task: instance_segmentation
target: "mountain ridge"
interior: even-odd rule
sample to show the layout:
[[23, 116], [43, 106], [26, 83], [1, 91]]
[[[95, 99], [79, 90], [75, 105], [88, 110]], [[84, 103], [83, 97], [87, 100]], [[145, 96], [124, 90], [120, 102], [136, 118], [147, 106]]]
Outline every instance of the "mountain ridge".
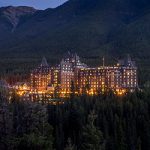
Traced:
[[31, 7], [23, 6], [17, 6], [19, 7], [12, 6], [8, 6], [6, 7], [1, 7], [0, 10], [0, 16], [1, 20], [3, 19], [9, 24], [10, 24], [11, 27], [12, 25], [12, 30], [14, 30], [16, 28], [20, 21], [21, 17], [24, 17], [28, 15], [29, 16], [35, 13], [37, 10]]
[[[8, 57], [8, 52], [11, 58], [17, 59], [18, 55], [21, 58], [26, 58], [28, 62], [28, 60], [32, 58], [37, 58], [37, 60], [44, 55], [48, 56], [50, 63], [55, 63], [61, 58], [62, 54], [69, 50], [76, 51], [82, 56], [93, 56], [97, 55], [101, 57], [105, 55], [109, 60], [114, 57], [117, 58], [131, 52], [131, 56], [135, 58], [137, 62], [140, 67], [145, 69], [148, 75], [149, 71], [149, 59], [150, 55], [149, 50], [150, 46], [148, 45], [150, 29], [150, 24], [149, 17], [145, 17], [150, 15], [150, 2], [147, 0], [140, 1], [138, 0], [129, 1], [131, 0], [114, 0], [116, 1], [108, 0], [71, 0], [56, 8], [52, 9], [41, 10], [37, 10], [32, 14], [21, 19], [20, 22], [12, 33], [12, 32], [5, 31], [5, 34], [0, 28], [0, 54], [2, 54], [1, 58], [5, 58]], [[84, 60], [90, 63], [96, 65], [101, 62], [94, 59], [94, 63], [87, 60]], [[0, 18], [0, 26], [2, 24]], [[149, 80], [150, 78], [149, 74], [148, 76]], [[145, 58], [143, 61], [142, 57]], [[140, 52], [143, 51], [144, 53]]]

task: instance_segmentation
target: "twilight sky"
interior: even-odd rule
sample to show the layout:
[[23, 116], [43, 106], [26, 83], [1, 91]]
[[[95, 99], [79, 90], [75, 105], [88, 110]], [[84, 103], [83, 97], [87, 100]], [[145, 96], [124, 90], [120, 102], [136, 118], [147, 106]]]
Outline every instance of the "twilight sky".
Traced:
[[0, 7], [5, 6], [13, 5], [14, 6], [31, 6], [36, 8], [39, 9], [53, 8], [58, 6], [62, 4], [68, 0], [0, 0]]

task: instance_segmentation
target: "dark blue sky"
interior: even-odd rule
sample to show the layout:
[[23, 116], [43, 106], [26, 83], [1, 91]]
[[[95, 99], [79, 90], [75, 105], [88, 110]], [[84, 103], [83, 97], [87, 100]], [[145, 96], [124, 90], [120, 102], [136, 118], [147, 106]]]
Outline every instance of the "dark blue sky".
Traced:
[[66, 1], [68, 0], [0, 0], [0, 7], [5, 6], [13, 5], [14, 6], [31, 6], [36, 8], [39, 9], [53, 8], [58, 6], [62, 4]]

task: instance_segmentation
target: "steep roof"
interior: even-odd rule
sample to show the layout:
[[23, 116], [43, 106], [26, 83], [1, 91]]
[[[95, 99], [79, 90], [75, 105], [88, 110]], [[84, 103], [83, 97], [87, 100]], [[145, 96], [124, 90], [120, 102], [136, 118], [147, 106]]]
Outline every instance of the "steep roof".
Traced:
[[47, 61], [45, 57], [42, 58], [41, 66], [48, 66], [48, 65]]

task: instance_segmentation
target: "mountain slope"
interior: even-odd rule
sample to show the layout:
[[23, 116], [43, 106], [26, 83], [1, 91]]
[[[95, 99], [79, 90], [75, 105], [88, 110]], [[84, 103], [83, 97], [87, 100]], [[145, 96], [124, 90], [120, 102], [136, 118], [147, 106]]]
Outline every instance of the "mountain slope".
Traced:
[[[0, 19], [0, 26], [4, 26], [2, 30], [0, 28], [0, 54], [1, 59], [11, 58], [11, 60], [15, 59], [16, 65], [20, 63], [20, 59], [25, 61], [23, 63], [32, 63], [33, 59], [37, 60], [45, 54], [49, 59], [50, 63], [56, 63], [62, 56], [62, 54], [69, 50], [75, 51], [79, 53], [83, 57], [93, 56], [97, 56], [101, 57], [104, 55], [110, 59], [107, 60], [111, 60], [111, 58], [122, 56], [129, 53], [135, 58], [138, 64], [142, 69], [144, 65], [146, 67], [144, 68], [148, 73], [150, 52], [149, 51], [149, 39], [150, 23], [149, 19], [150, 11], [150, 4], [149, 0], [141, 0], [143, 1], [135, 0], [70, 0], [63, 5], [54, 9], [48, 9], [44, 11], [34, 11], [26, 17], [21, 17], [12, 32], [12, 27], [13, 23], [6, 21], [2, 23], [1, 18]], [[102, 61], [98, 60], [84, 60], [95, 65], [98, 64]], [[5, 32], [5, 37], [2, 36]]]
[[22, 6], [18, 7], [8, 6], [9, 7], [4, 7], [0, 8], [0, 40], [1, 46], [4, 45], [6, 45], [8, 47], [10, 46], [11, 48], [11, 43], [9, 46], [9, 40], [12, 40], [13, 41], [15, 33], [13, 33], [15, 29], [20, 25], [18, 24], [21, 24], [25, 22], [25, 20], [27, 20], [37, 11], [34, 8], [30, 7]]
[[[22, 41], [18, 41], [18, 37], [22, 40], [28, 40], [25, 44], [32, 48], [36, 48], [40, 51], [41, 47], [42, 50], [46, 47], [43, 45], [37, 47], [36, 41], [44, 39], [45, 42], [48, 48], [52, 47], [56, 49], [60, 49], [61, 48], [65, 49], [66, 47], [62, 41], [66, 41], [65, 42], [68, 48], [72, 48], [87, 49], [89, 46], [86, 42], [83, 47], [80, 43], [84, 43], [85, 40], [88, 43], [95, 43], [94, 39], [95, 40], [100, 43], [97, 46], [104, 43], [109, 42], [111, 35], [115, 34], [118, 30], [131, 21], [134, 17], [138, 15], [143, 8], [147, 7], [147, 1], [145, 0], [146, 5], [142, 6], [143, 0], [140, 7], [140, 12], [138, 8], [140, 4], [136, 3], [136, 6], [134, 2], [137, 2], [137, 0], [135, 0], [132, 2], [133, 4], [126, 0], [121, 1], [103, 0], [70, 0], [70, 1], [59, 7], [55, 9], [49, 9], [42, 12], [37, 13], [27, 21], [18, 27], [15, 31], [13, 36], [15, 37], [18, 44], [23, 47]], [[72, 39], [76, 42], [73, 46]], [[92, 36], [96, 36], [96, 40], [94, 37], [89, 36], [90, 33]], [[73, 47], [78, 44], [81, 47]], [[29, 42], [34, 43], [30, 46]], [[59, 43], [54, 41], [61, 41]], [[14, 43], [14, 44], [16, 48], [16, 43]], [[73, 39], [77, 39], [77, 41]], [[53, 42], [48, 42], [51, 41]]]
[[[108, 38], [117, 30], [125, 24], [131, 18], [136, 15], [136, 11], [128, 10], [128, 6], [125, 2], [118, 5], [117, 7], [118, 2], [113, 2], [109, 0], [108, 1], [100, 0], [102, 1], [96, 0], [71, 0], [64, 5], [52, 10], [50, 9], [43, 12], [36, 13], [33, 17], [23, 24], [16, 29], [13, 35], [17, 42], [12, 41], [15, 46], [11, 46], [10, 49], [18, 48], [18, 52], [25, 47], [31, 49], [37, 49], [37, 51], [48, 49], [53, 50], [51, 51], [56, 51], [56, 49], [64, 51], [66, 48], [71, 49], [78, 50], [82, 51], [82, 49], [92, 49], [99, 46], [104, 43], [108, 42]], [[124, 5], [123, 12], [118, 9], [120, 6]], [[44, 43], [37, 46], [39, 40]]]
[[20, 18], [24, 16], [33, 14], [37, 11], [33, 8], [24, 6], [17, 7], [7, 6], [9, 7], [4, 7], [0, 8], [0, 17], [6, 20], [7, 20], [7, 22], [11, 24], [14, 29], [18, 24], [20, 22]]

